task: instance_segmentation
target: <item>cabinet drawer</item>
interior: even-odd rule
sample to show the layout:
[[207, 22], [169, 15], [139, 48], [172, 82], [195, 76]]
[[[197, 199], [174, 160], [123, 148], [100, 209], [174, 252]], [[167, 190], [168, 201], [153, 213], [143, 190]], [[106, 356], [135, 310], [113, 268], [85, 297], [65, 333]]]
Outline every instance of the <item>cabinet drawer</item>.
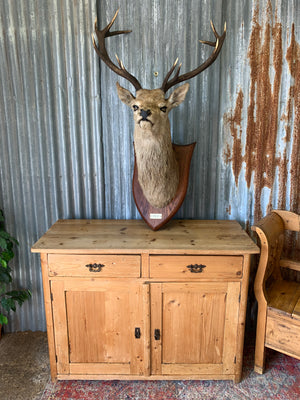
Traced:
[[243, 256], [196, 256], [192, 255], [188, 256], [183, 256], [179, 255], [177, 256], [150, 256], [150, 278], [175, 278], [192, 280], [190, 279], [201, 279], [205, 278], [214, 279], [227, 279], [242, 278]]
[[70, 254], [66, 255], [48, 254], [48, 260], [49, 276], [62, 276], [101, 277], [140, 277], [140, 255], [72, 255]]

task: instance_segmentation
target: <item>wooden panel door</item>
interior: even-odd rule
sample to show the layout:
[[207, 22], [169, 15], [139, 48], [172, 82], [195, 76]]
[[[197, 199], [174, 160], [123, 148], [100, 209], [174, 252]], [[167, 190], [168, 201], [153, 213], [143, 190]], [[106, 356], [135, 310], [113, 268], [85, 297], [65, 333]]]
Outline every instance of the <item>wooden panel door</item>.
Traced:
[[90, 374], [121, 375], [134, 374], [143, 375], [147, 373], [148, 363], [148, 356], [145, 352], [145, 348], [149, 346], [149, 332], [146, 332], [147, 322], [144, 322], [143, 314], [147, 313], [148, 295], [149, 285], [127, 282], [92, 280], [71, 278], [64, 281], [51, 281], [52, 300], [58, 375]]
[[236, 355], [240, 282], [225, 282], [215, 283], [159, 283], [151, 284], [151, 349], [152, 353], [151, 366], [151, 373], [161, 375], [188, 375], [192, 376], [203, 375], [213, 375], [234, 374]]

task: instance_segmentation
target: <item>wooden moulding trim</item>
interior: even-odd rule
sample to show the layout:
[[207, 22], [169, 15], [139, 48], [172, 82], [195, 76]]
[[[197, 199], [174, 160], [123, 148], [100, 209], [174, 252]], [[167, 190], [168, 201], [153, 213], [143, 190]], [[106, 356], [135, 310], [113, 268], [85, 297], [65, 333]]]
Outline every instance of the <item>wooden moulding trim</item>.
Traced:
[[88, 254], [102, 254], [125, 255], [140, 254], [147, 250], [151, 254], [164, 255], [170, 255], [174, 254], [179, 255], [215, 255], [236, 256], [248, 254], [258, 254], [260, 251], [254, 249], [246, 250], [248, 249], [234, 250], [217, 250], [212, 249], [206, 250], [199, 249], [195, 250], [191, 249], [179, 249], [173, 250], [169, 248], [168, 250], [162, 249], [147, 249], [143, 248], [139, 249], [116, 249], [115, 251], [112, 249], [75, 249], [69, 248], [67, 249], [40, 249], [34, 252], [42, 254]]
[[284, 268], [287, 268], [292, 270], [299, 271], [300, 273], [300, 262], [298, 261], [291, 260], [287, 259], [281, 259], [280, 262], [280, 266]]
[[287, 355], [300, 360], [300, 352], [299, 355], [298, 355], [292, 352], [286, 350], [281, 347], [275, 346], [271, 344], [267, 343], [265, 343], [265, 347], [266, 347], [279, 352]]
[[300, 231], [300, 215], [294, 213], [289, 211], [283, 210], [272, 210], [272, 212], [278, 215], [282, 218], [284, 225], [285, 230]]
[[78, 375], [72, 374], [74, 375], [58, 375], [57, 378], [59, 380], [117, 380], [175, 380], [233, 380], [237, 383], [236, 379], [237, 379], [236, 375], [232, 374], [224, 375], [225, 374], [218, 375], [212, 374], [190, 375], [152, 375], [148, 376], [134, 375], [118, 375], [120, 374], [112, 375], [90, 375], [88, 374], [84, 375], [82, 374]]

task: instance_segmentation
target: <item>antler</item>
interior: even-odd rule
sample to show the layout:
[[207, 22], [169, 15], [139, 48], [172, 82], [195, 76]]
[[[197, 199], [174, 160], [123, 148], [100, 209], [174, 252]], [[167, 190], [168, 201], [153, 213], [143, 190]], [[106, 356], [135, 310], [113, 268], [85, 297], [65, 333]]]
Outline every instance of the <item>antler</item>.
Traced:
[[117, 74], [128, 80], [128, 81], [132, 83], [136, 90], [143, 89], [137, 79], [126, 70], [121, 60], [116, 56], [119, 66], [113, 63], [108, 54], [106, 49], [105, 42], [106, 37], [114, 36], [122, 34], [127, 34], [133, 31], [130, 30], [109, 32], [111, 28], [118, 14], [119, 10], [118, 9], [109, 24], [102, 30], [98, 30], [97, 25], [97, 18], [95, 21], [95, 32], [97, 36], [98, 42], [98, 47], [92, 34], [93, 45], [98, 55], [105, 64], [112, 70]]
[[165, 93], [173, 86], [179, 83], [190, 79], [194, 77], [203, 71], [213, 63], [216, 59], [222, 47], [226, 34], [226, 21], [224, 25], [224, 30], [222, 36], [218, 34], [211, 20], [211, 26], [214, 34], [216, 38], [215, 42], [206, 41], [198, 40], [202, 43], [214, 47], [214, 50], [207, 60], [203, 63], [197, 68], [189, 72], [179, 76], [180, 69], [182, 64], [179, 65], [176, 72], [174, 77], [169, 81], [170, 77], [174, 71], [178, 62], [178, 57], [176, 60], [170, 70], [167, 74], [162, 84], [161, 88]]

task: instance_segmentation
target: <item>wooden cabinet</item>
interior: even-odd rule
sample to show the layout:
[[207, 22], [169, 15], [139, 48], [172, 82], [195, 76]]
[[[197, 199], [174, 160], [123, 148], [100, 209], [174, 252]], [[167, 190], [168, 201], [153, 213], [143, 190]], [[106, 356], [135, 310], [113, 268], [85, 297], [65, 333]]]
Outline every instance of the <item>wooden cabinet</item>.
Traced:
[[153, 232], [141, 221], [77, 220], [60, 220], [32, 247], [32, 251], [41, 253], [43, 279], [50, 361], [52, 378], [65, 379], [232, 379], [237, 383], [241, 376], [244, 330], [250, 260], [250, 254], [258, 253], [258, 249], [236, 221], [172, 221], [161, 231]]

